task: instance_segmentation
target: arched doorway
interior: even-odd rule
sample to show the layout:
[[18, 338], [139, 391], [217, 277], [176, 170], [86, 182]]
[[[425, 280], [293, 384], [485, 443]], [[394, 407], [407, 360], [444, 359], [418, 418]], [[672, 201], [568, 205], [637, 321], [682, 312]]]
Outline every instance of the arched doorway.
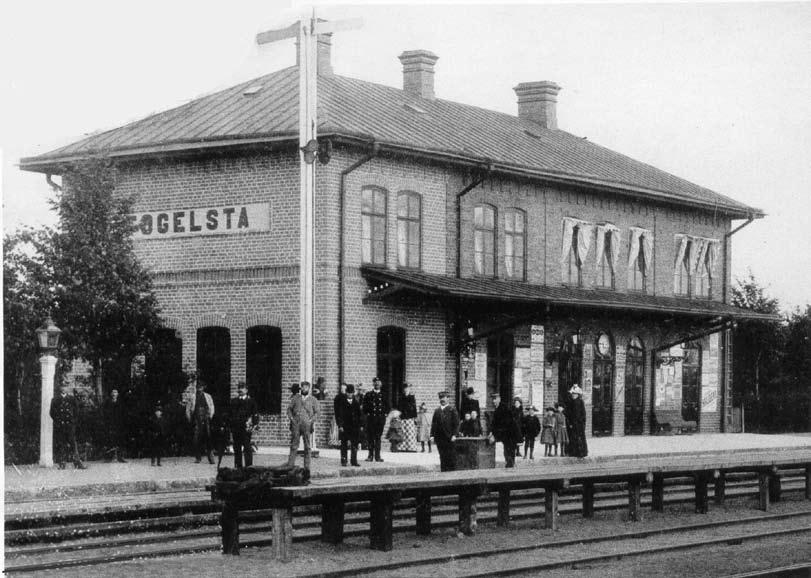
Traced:
[[152, 349], [145, 361], [145, 378], [150, 401], [174, 399], [185, 389], [186, 384], [183, 377], [182, 358], [182, 340], [174, 329], [163, 328], [157, 331], [152, 344]]
[[271, 326], [254, 326], [246, 329], [246, 382], [250, 394], [256, 401], [261, 412], [271, 414], [280, 414], [282, 410], [282, 334], [280, 328]]
[[213, 398], [216, 410], [221, 410], [227, 407], [230, 399], [231, 365], [230, 331], [226, 328], [213, 326], [197, 329], [197, 381], [204, 381], [207, 385], [207, 391]]
[[582, 377], [582, 342], [578, 333], [574, 333], [566, 337], [562, 342], [559, 353], [558, 386], [558, 399], [565, 404], [567, 402], [569, 389], [575, 384], [580, 385]]
[[682, 418], [686, 421], [695, 421], [698, 425], [700, 416], [699, 403], [700, 399], [701, 377], [701, 347], [697, 344], [686, 344], [683, 348], [683, 352], [684, 358], [682, 362], [682, 404], [681, 408]]
[[640, 339], [635, 336], [629, 343], [626, 354], [625, 377], [625, 407], [624, 430], [626, 435], [641, 435], [643, 431], [643, 400], [645, 360], [644, 348]]
[[403, 383], [405, 382], [405, 329], [393, 326], [378, 327], [377, 338], [377, 375], [382, 382], [381, 389], [390, 407], [396, 407], [401, 396]]
[[513, 393], [514, 340], [513, 335], [505, 332], [489, 337], [487, 341], [487, 389], [489, 394], [498, 392], [504, 402], [510, 404]]
[[614, 348], [612, 340], [607, 333], [601, 333], [597, 338], [593, 346], [594, 353], [592, 393], [592, 435], [597, 436], [607, 436], [612, 434], [613, 422], [613, 386], [614, 364]]

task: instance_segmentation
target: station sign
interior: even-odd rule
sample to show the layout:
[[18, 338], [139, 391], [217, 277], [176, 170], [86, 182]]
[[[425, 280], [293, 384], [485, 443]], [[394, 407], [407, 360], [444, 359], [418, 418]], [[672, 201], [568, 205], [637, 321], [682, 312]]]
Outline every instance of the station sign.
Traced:
[[250, 233], [270, 230], [270, 203], [254, 203], [184, 209], [163, 210], [130, 214], [129, 218], [134, 228], [133, 238], [138, 240], [161, 239], [183, 237]]

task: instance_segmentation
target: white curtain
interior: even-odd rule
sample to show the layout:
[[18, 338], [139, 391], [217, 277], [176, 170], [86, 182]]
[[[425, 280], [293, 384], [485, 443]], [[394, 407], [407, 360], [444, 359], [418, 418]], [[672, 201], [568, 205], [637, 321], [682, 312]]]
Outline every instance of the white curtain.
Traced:
[[653, 234], [649, 231], [643, 230], [642, 236], [643, 248], [645, 260], [645, 265], [646, 271], [652, 267], [653, 253]]
[[690, 269], [693, 274], [697, 273], [699, 269], [702, 265], [706, 254], [707, 244], [707, 239], [699, 237], [692, 237], [692, 244], [690, 256]]
[[632, 227], [630, 229], [630, 243], [628, 263], [628, 267], [632, 271], [638, 258], [640, 236], [642, 235], [643, 229]]
[[598, 272], [600, 269], [603, 257], [605, 245], [605, 238], [607, 231], [605, 225], [597, 225], [596, 228], [596, 246], [595, 244], [596, 256], [595, 265]]
[[578, 257], [581, 264], [584, 263], [589, 252], [593, 227], [591, 224], [580, 221], [577, 228], [578, 234], [577, 243]]
[[609, 236], [608, 259], [612, 272], [616, 272], [616, 266], [619, 255], [619, 249], [621, 241], [619, 229], [608, 222], [607, 224], [596, 226], [596, 267], [598, 271], [602, 263], [605, 247], [605, 237]]
[[709, 239], [708, 242], [709, 247], [708, 252], [708, 268], [711, 274], [714, 278], [715, 274], [715, 268], [718, 258], [720, 250], [720, 241], [716, 239]]
[[618, 262], [621, 243], [621, 234], [619, 229], [612, 225], [607, 225], [610, 236], [610, 244], [609, 248], [610, 252], [609, 259], [612, 271], [616, 273], [617, 263]]
[[675, 263], [676, 268], [680, 267], [685, 255], [689, 238], [687, 235], [677, 235], [676, 237], [678, 245], [676, 258]]
[[563, 220], [563, 232], [562, 243], [561, 262], [565, 263], [571, 249], [573, 229], [578, 222], [577, 220], [566, 216]]

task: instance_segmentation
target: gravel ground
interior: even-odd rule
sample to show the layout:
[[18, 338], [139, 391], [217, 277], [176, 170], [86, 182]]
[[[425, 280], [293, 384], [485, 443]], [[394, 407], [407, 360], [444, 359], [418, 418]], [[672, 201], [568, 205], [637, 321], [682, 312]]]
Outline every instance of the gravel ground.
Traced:
[[[245, 549], [240, 557], [227, 557], [213, 553], [144, 560], [46, 572], [39, 575], [90, 578], [105, 576], [267, 576], [307, 576], [341, 568], [358, 568], [360, 575], [364, 566], [389, 562], [406, 563], [444, 554], [473, 552], [488, 548], [527, 545], [594, 536], [618, 535], [626, 532], [667, 528], [694, 523], [731, 520], [761, 516], [753, 499], [730, 500], [723, 507], [712, 504], [708, 515], [694, 514], [691, 506], [672, 506], [662, 513], [644, 511], [644, 520], [633, 524], [625, 521], [623, 512], [598, 512], [591, 521], [575, 516], [562, 516], [557, 533], [543, 528], [543, 515], [539, 509], [538, 519], [518, 522], [508, 530], [485, 524], [474, 537], [459, 537], [452, 531], [438, 530], [429, 538], [416, 537], [413, 533], [394, 534], [394, 550], [387, 553], [368, 550], [368, 539], [352, 537], [337, 547], [317, 542], [294, 543], [293, 560], [285, 565], [274, 561], [270, 547]], [[543, 576], [668, 576], [721, 576], [754, 570], [811, 561], [811, 531], [790, 536], [749, 541], [736, 545], [709, 546], [692, 550], [641, 557], [628, 557], [606, 563], [584, 565], [543, 572]], [[505, 568], [514, 562], [538, 562], [606, 551], [618, 554], [628, 549], [686, 539], [682, 537], [654, 537], [643, 540], [617, 540], [608, 545], [586, 545], [546, 552], [540, 548], [521, 553], [427, 566], [399, 569], [388, 576], [452, 576]], [[786, 513], [809, 510], [809, 502], [788, 495], [784, 501], [774, 505], [770, 513]], [[777, 529], [808, 526], [808, 519], [785, 521], [770, 521], [759, 524], [758, 529]], [[691, 533], [690, 538], [741, 535], [740, 527]]]

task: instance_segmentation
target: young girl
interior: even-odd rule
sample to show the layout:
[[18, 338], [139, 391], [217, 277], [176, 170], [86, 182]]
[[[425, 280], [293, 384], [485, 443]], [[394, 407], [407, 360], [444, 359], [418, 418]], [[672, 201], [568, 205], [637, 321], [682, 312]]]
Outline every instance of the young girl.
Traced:
[[544, 456], [547, 457], [552, 455], [552, 449], [555, 444], [555, 435], [554, 433], [556, 420], [555, 417], [555, 411], [553, 407], [547, 407], [543, 419], [542, 426], [541, 441], [544, 445]]
[[557, 455], [557, 446], [560, 445], [560, 456], [566, 456], [566, 447], [568, 440], [566, 417], [564, 413], [564, 407], [562, 403], [559, 403], [557, 407], [557, 412], [555, 415], [555, 424], [554, 428], [555, 440], [555, 455]]
[[391, 452], [398, 452], [400, 444], [403, 440], [403, 431], [402, 422], [400, 417], [401, 413], [399, 410], [392, 410], [389, 416], [390, 420], [389, 427], [386, 437], [391, 442]]
[[420, 442], [422, 447], [421, 452], [425, 453], [425, 446], [427, 441], [429, 454], [431, 451], [431, 443], [430, 439], [431, 423], [431, 418], [428, 416], [426, 404], [424, 402], [420, 404], [417, 420], [417, 441]]

